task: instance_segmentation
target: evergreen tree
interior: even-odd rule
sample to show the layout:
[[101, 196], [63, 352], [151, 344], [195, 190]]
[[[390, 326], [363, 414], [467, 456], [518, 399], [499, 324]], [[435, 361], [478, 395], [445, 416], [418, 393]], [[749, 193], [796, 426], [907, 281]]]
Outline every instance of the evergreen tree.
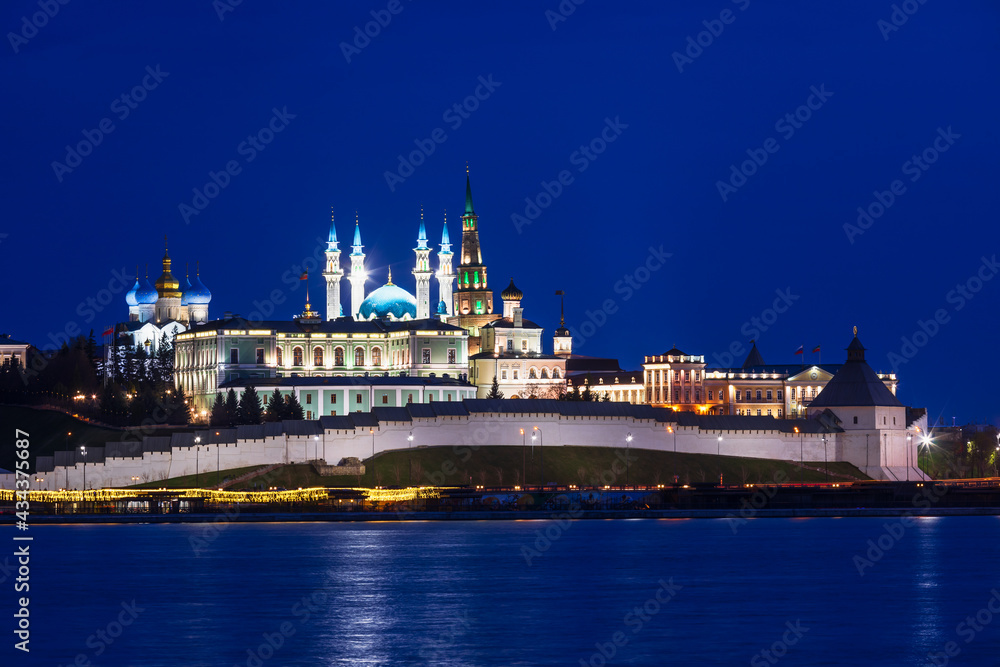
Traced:
[[243, 424], [262, 424], [263, 412], [260, 399], [253, 385], [247, 385], [239, 401], [238, 408], [238, 423]]
[[172, 425], [186, 425], [190, 422], [191, 414], [186, 395], [183, 388], [178, 388], [167, 395], [168, 400], [167, 402], [169, 411], [168, 416], [168, 423]]
[[174, 355], [174, 348], [171, 340], [164, 336], [156, 350], [155, 364], [157, 381], [163, 383], [170, 383], [173, 379]]
[[264, 420], [270, 422], [277, 422], [286, 418], [286, 403], [278, 388], [275, 388], [269, 399], [264, 417]]
[[230, 388], [226, 394], [225, 405], [226, 422], [229, 427], [234, 426], [239, 423], [239, 403], [233, 388]]
[[504, 392], [500, 391], [498, 381], [496, 375], [494, 375], [491, 387], [489, 392], [486, 397], [488, 399], [504, 399]]
[[97, 360], [95, 359], [96, 355], [97, 347], [94, 331], [91, 327], [86, 343], [85, 351], [95, 372], [97, 371]]
[[592, 393], [589, 384], [585, 386], [583, 393], [582, 393], [579, 400], [586, 401], [593, 401], [594, 397]]
[[287, 395], [286, 404], [286, 410], [287, 412], [285, 418], [292, 420], [304, 420], [304, 410], [294, 394], [294, 393]]
[[210, 418], [210, 426], [215, 427], [220, 427], [228, 425], [225, 400], [222, 393], [218, 392], [211, 411]]

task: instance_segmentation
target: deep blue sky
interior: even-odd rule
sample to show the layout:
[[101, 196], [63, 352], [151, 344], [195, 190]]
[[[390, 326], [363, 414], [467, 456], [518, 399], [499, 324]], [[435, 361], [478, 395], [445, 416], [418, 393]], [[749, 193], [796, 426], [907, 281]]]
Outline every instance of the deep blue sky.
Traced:
[[[376, 288], [391, 263], [396, 282], [413, 291], [412, 254], [421, 204], [434, 243], [447, 207], [453, 241], [459, 242], [466, 161], [470, 162], [485, 262], [497, 297], [512, 275], [525, 294], [526, 315], [552, 331], [558, 324], [557, 288], [567, 290], [567, 323], [577, 329], [610, 298], [615, 311], [577, 351], [619, 358], [624, 368], [640, 368], [643, 355], [662, 353], [673, 345], [715, 361], [733, 344], [747, 345], [750, 318], [763, 315], [783, 289], [799, 298], [756, 338], [766, 362], [789, 363], [797, 346], [823, 345], [823, 361], [840, 362], [856, 324], [875, 370], [890, 370], [890, 355], [940, 308], [947, 322], [899, 369], [901, 399], [945, 418], [998, 420], [995, 380], [1000, 373], [995, 327], [1000, 280], [990, 280], [961, 308], [947, 295], [997, 252], [996, 205], [1000, 9], [992, 1], [926, 2], [885, 40], [877, 22], [891, 20], [891, 2], [705, 2], [583, 3], [553, 30], [544, 10], [557, 10], [558, 2], [408, 3], [348, 64], [341, 47], [388, 2], [242, 3], [223, 16], [207, 1], [176, 3], [68, 3], [15, 52], [8, 34], [0, 51], [4, 148], [0, 177], [6, 210], [0, 232], [0, 269], [5, 286], [0, 329], [43, 347], [70, 324], [98, 330], [127, 316], [122, 293], [89, 323], [76, 306], [108, 285], [114, 271], [147, 262], [155, 280], [166, 232], [177, 268], [199, 259], [215, 317], [227, 310], [247, 315], [276, 288], [289, 298], [275, 313], [285, 318], [302, 309], [302, 290], [283, 281], [327, 233], [331, 205], [336, 209], [341, 242], [350, 240], [356, 208]], [[233, 159], [243, 171], [187, 225], [177, 207]], [[393, 192], [383, 174], [439, 127], [448, 138]], [[60, 183], [51, 164], [108, 117], [115, 129]], [[780, 148], [724, 203], [716, 184], [771, 137]], [[898, 178], [907, 190], [852, 244], [843, 228]], [[574, 180], [520, 235], [511, 218], [565, 169]], [[732, 22], [680, 73], [672, 55], [728, 8]], [[238, 145], [268, 123], [275, 107], [296, 116], [251, 163]], [[960, 137], [913, 183], [903, 164], [949, 127]], [[582, 173], [573, 152], [599, 135], [608, 117], [628, 126]], [[124, 120], [113, 102], [158, 65], [167, 75]], [[457, 129], [442, 115], [490, 76], [500, 84]], [[808, 101], [812, 85], [833, 93], [791, 136], [775, 122]], [[632, 296], [617, 283], [661, 247], [672, 255]], [[22, 17], [39, 11], [36, 2], [11, 1], [0, 10], [2, 32], [22, 31]], [[308, 283], [317, 297], [323, 286], [317, 272]]]

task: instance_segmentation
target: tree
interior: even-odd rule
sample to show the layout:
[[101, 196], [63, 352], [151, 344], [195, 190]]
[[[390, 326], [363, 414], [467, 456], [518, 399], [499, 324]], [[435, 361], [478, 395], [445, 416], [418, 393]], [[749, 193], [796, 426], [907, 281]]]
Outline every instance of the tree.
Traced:
[[589, 384], [586, 384], [584, 390], [580, 396], [580, 400], [585, 401], [593, 401], [594, 397], [590, 389]]
[[286, 401], [286, 419], [297, 420], [304, 420], [304, 412], [301, 405], [293, 393], [287, 396]]
[[225, 400], [222, 393], [218, 392], [211, 411], [210, 420], [210, 426], [217, 427], [228, 425], [226, 410]]
[[270, 422], [277, 422], [286, 418], [286, 403], [278, 388], [275, 388], [269, 399], [264, 417], [264, 420]]
[[494, 375], [491, 387], [489, 392], [485, 398], [492, 399], [504, 399], [504, 394], [500, 391], [498, 381], [496, 375]]
[[157, 382], [167, 383], [171, 382], [173, 377], [174, 355], [174, 351], [172, 341], [164, 335], [157, 347], [155, 361], [155, 367], [156, 371], [155, 376]]
[[238, 423], [243, 424], [262, 424], [263, 412], [260, 399], [253, 385], [248, 385], [245, 389], [239, 401], [238, 408]]
[[185, 425], [189, 423], [191, 418], [190, 409], [187, 403], [187, 398], [183, 388], [178, 388], [167, 395], [170, 400], [167, 401], [169, 411], [168, 416], [168, 423], [174, 425]]
[[239, 411], [239, 403], [233, 388], [229, 388], [225, 401], [225, 413], [228, 426], [234, 426], [238, 423]]

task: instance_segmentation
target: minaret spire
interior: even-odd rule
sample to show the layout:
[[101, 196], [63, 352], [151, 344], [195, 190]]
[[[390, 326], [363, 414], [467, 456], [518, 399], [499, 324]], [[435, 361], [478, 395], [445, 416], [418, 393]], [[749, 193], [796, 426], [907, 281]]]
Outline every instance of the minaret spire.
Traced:
[[364, 263], [365, 256], [361, 239], [358, 214], [356, 210], [356, 225], [351, 256], [351, 273], [349, 277], [351, 285], [351, 300], [350, 307], [352, 317], [358, 318], [360, 313], [360, 307], [365, 297], [365, 289], [366, 275]]
[[466, 196], [465, 211], [466, 215], [475, 215], [472, 196], [471, 185], [469, 173], [468, 163], [466, 169], [467, 173]]
[[340, 257], [341, 253], [336, 233], [334, 212], [331, 206], [331, 224], [325, 253], [326, 263], [323, 275], [327, 285], [326, 306], [326, 319], [331, 320], [343, 316], [341, 301], [340, 281], [344, 274], [340, 266]]
[[429, 261], [431, 250], [428, 246], [422, 206], [421, 209], [417, 243], [414, 252], [416, 256], [413, 272], [416, 284], [416, 319], [428, 319], [430, 315], [430, 283], [433, 273], [429, 265]]
[[439, 290], [439, 300], [436, 313], [443, 318], [454, 314], [453, 297], [453, 286], [455, 277], [452, 266], [453, 256], [447, 224], [447, 212], [445, 208], [440, 250], [438, 254], [439, 268], [437, 275]]

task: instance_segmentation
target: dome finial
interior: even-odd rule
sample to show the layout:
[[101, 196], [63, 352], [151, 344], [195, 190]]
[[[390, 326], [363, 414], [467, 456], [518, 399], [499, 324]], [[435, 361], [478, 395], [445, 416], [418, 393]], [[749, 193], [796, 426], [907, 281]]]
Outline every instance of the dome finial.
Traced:
[[854, 337], [857, 337], [858, 329], [856, 325], [853, 327], [853, 331]]
[[392, 285], [391, 266], [388, 269], [388, 280], [387, 285]]

